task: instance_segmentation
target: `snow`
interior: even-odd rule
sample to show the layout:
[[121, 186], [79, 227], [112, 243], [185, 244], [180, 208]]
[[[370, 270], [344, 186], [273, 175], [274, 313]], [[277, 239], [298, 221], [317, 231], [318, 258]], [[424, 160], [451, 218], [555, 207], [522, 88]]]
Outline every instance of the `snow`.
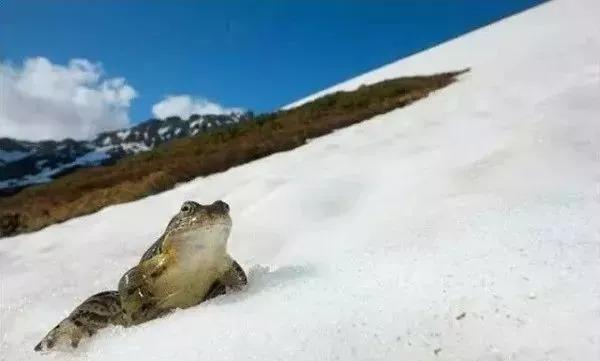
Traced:
[[126, 139], [130, 134], [131, 133], [131, 129], [126, 129], [128, 130], [118, 131], [116, 135], [122, 140]]
[[169, 126], [165, 127], [162, 127], [158, 129], [158, 132], [161, 137], [162, 137], [167, 133], [170, 131], [171, 127]]
[[36, 160], [35, 166], [37, 169], [41, 169], [47, 162], [48, 164], [48, 160], [46, 159], [42, 159], [37, 161]]
[[120, 145], [123, 150], [129, 153], [137, 153], [150, 150], [150, 147], [146, 146], [144, 143], [130, 142], [128, 143], [121, 143]]
[[31, 154], [29, 152], [17, 151], [7, 151], [0, 149], [0, 164], [3, 163], [9, 163], [20, 160], [26, 157]]
[[44, 183], [50, 181], [52, 176], [57, 173], [65, 167], [61, 165], [56, 168], [52, 169], [45, 167], [41, 168], [38, 173], [32, 175], [30, 174], [24, 176], [20, 178], [13, 178], [2, 181], [0, 181], [0, 189], [5, 188], [17, 187]]
[[[478, 30], [466, 35], [336, 85], [283, 107], [290, 108], [324, 95], [341, 90], [354, 90], [363, 84], [369, 84], [390, 78], [459, 69], [469, 66], [474, 69], [474, 82], [480, 81], [477, 74], [484, 73], [491, 77], [491, 72], [508, 71], [535, 72], [527, 76], [528, 83], [542, 82], [551, 87], [542, 93], [546, 95], [561, 90], [564, 84], [559, 80], [570, 77], [582, 77], [588, 80], [600, 78], [600, 67], [597, 53], [600, 29], [598, 22], [598, 2], [591, 0], [575, 0], [573, 4], [565, 4], [565, 0], [556, 0], [538, 7]], [[518, 95], [525, 97], [538, 95], [533, 92]], [[497, 74], [498, 82], [503, 83], [502, 74]], [[566, 72], [566, 68], [580, 71]], [[577, 79], [564, 79], [566, 81], [577, 81]], [[526, 98], [522, 101], [536, 100]], [[564, 46], [569, 46], [570, 52]], [[555, 56], [559, 58], [548, 59]]]
[[29, 174], [19, 178], [13, 178], [6, 180], [0, 182], [0, 189], [5, 188], [31, 185], [45, 183], [51, 181], [53, 176], [62, 171], [78, 165], [84, 166], [89, 165], [97, 165], [102, 161], [111, 157], [105, 152], [111, 146], [98, 148], [95, 151], [89, 152], [77, 158], [72, 162], [57, 165], [53, 168], [43, 166], [48, 160], [41, 160], [36, 162], [36, 166], [39, 170], [39, 172], [35, 174]]
[[[358, 83], [411, 74], [419, 74], [473, 67], [460, 81], [412, 105], [311, 141], [308, 145], [181, 185], [173, 190], [56, 225], [39, 232], [0, 240], [1, 328], [0, 358], [7, 360], [169, 360], [255, 360], [600, 360], [600, 167], [600, 3], [595, 0], [556, 0], [340, 85], [336, 89], [353, 89]], [[31, 348], [78, 303], [94, 292], [115, 288], [119, 278], [159, 235], [172, 215], [187, 198], [207, 203], [222, 198], [231, 205], [234, 227], [228, 249], [249, 273], [249, 288], [135, 327], [106, 329], [73, 353], [35, 354]]]
[[191, 129], [198, 128], [204, 123], [205, 119], [201, 117], [200, 118], [191, 122], [190, 123], [189, 128]]
[[[86, 154], [75, 159], [69, 166], [77, 164], [82, 165], [97, 164], [104, 160], [108, 159], [110, 157], [103, 148], [98, 148], [98, 150], [92, 152], [86, 153]], [[106, 147], [109, 148], [111, 147]]]

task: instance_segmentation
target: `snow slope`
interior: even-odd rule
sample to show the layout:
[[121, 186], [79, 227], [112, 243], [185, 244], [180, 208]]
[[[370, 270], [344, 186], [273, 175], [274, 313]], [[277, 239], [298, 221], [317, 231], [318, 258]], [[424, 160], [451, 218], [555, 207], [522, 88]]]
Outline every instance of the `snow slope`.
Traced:
[[[346, 89], [387, 77], [473, 67], [459, 82], [416, 103], [313, 141], [309, 145], [182, 185], [173, 190], [139, 201], [114, 207], [30, 234], [0, 240], [1, 307], [1, 359], [6, 360], [133, 360], [270, 360], [600, 360], [600, 109], [600, 3], [596, 0], [557, 0], [337, 86]], [[162, 230], [182, 201], [189, 199], [207, 202], [222, 198], [231, 204], [234, 224], [229, 250], [250, 273], [247, 289], [133, 328], [109, 328], [74, 353], [34, 354], [31, 347], [81, 300], [94, 292], [114, 288], [118, 279]]]

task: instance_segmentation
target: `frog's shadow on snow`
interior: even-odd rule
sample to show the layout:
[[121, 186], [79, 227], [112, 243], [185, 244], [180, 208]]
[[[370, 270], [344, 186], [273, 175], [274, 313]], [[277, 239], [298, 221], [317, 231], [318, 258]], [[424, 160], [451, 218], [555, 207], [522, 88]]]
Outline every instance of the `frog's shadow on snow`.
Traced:
[[282, 288], [287, 286], [291, 283], [300, 281], [305, 278], [312, 278], [316, 273], [314, 266], [310, 265], [304, 265], [284, 266], [276, 268], [262, 265], [255, 265], [248, 269], [248, 283], [243, 290], [238, 291], [218, 297], [207, 302], [215, 305], [232, 303], [242, 301], [247, 298], [273, 288]]

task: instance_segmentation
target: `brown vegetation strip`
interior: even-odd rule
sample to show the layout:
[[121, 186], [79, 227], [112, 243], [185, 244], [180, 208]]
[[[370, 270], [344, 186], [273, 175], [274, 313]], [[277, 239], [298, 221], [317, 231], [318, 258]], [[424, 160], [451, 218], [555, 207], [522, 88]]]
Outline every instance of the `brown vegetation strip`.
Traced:
[[278, 152], [290, 150], [302, 145], [308, 140], [404, 106], [426, 96], [431, 92], [451, 84], [462, 71], [425, 76], [407, 77], [388, 80], [347, 92], [338, 92], [315, 100], [293, 109], [257, 116], [254, 121], [194, 137], [174, 140], [151, 151], [124, 158], [115, 165], [82, 169], [50, 183], [26, 189], [10, 197], [0, 199], [0, 236], [38, 230], [49, 225], [94, 212], [106, 206], [135, 200], [170, 189], [177, 183], [188, 181], [199, 176], [204, 176]]

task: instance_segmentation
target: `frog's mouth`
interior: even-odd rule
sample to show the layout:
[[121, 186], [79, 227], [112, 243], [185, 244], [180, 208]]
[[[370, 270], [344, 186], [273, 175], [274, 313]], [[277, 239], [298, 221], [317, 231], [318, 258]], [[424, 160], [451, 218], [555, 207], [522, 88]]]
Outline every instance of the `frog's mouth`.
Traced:
[[180, 250], [187, 252], [195, 252], [209, 250], [225, 249], [232, 225], [231, 219], [228, 216], [221, 219], [216, 219], [208, 224], [204, 224], [189, 230], [180, 236]]

